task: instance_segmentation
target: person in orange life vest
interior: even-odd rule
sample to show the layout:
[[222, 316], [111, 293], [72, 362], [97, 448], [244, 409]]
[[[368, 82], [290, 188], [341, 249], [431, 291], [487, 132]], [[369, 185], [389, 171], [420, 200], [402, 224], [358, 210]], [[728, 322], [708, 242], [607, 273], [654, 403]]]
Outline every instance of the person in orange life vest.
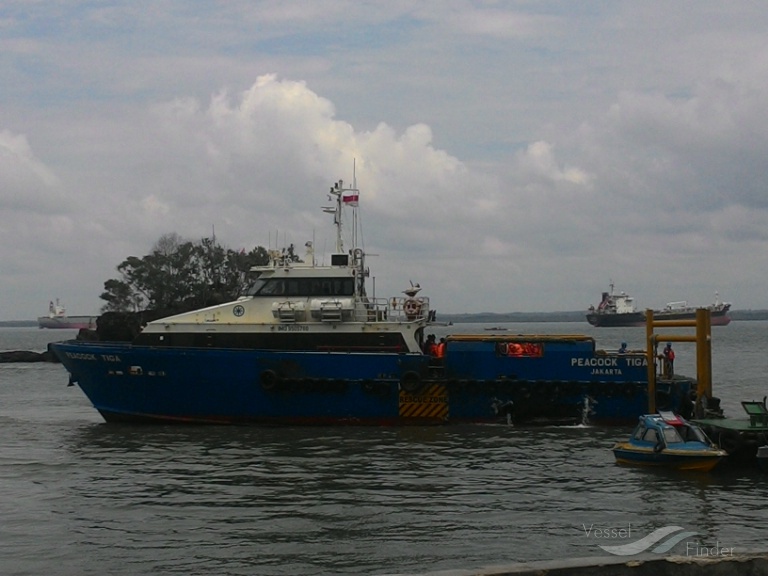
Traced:
[[436, 346], [435, 355], [437, 358], [442, 359], [445, 357], [446, 342], [445, 338], [441, 338], [439, 342]]
[[674, 365], [675, 353], [670, 342], [669, 341], [663, 351], [665, 377], [672, 378], [674, 375]]
[[434, 334], [430, 334], [427, 339], [424, 349], [424, 353], [431, 356], [436, 356], [437, 352], [437, 345], [435, 339], [436, 338]]

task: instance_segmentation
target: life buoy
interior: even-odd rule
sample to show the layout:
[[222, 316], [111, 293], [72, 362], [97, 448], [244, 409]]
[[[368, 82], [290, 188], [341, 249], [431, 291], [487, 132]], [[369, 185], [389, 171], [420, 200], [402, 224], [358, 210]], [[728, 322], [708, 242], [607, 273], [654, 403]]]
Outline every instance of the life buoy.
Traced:
[[400, 385], [401, 390], [411, 393], [417, 391], [421, 386], [421, 380], [420, 376], [417, 372], [413, 371], [408, 371], [401, 376]]
[[274, 390], [277, 386], [279, 382], [279, 377], [277, 373], [273, 370], [266, 370], [261, 373], [260, 378], [261, 385], [263, 389], [267, 391]]
[[410, 319], [416, 318], [421, 310], [421, 304], [417, 299], [411, 298], [404, 302], [403, 306], [403, 310], [407, 317]]

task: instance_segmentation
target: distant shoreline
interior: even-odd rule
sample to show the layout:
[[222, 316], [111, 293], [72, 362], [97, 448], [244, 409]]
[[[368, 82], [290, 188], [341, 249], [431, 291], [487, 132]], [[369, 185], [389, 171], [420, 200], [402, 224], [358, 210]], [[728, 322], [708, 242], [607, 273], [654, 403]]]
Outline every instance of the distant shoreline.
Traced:
[[[586, 323], [586, 311], [535, 312], [453, 314], [441, 314], [438, 310], [437, 322], [467, 323], [517, 323], [540, 322], [573, 322]], [[730, 310], [729, 315], [733, 321], [768, 320], [768, 310]], [[14, 321], [0, 321], [0, 327], [38, 327], [37, 320], [16, 320]]]
[[[586, 323], [586, 311], [537, 312], [493, 313], [463, 314], [441, 314], [438, 310], [437, 321], [442, 322], [465, 323], [504, 323], [515, 322], [519, 323], [534, 322], [573, 322]], [[727, 314], [733, 321], [768, 320], [768, 310], [732, 310]]]

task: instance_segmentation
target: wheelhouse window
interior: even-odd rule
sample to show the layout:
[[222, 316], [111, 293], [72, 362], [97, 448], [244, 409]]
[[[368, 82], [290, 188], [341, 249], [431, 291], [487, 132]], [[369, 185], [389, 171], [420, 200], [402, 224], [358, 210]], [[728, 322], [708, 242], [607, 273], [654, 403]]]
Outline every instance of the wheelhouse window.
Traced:
[[264, 286], [265, 280], [259, 277], [254, 278], [250, 284], [245, 293], [248, 296], [253, 296], [258, 293], [260, 289]]
[[298, 297], [348, 297], [354, 295], [354, 279], [350, 278], [283, 278], [259, 279], [253, 283], [248, 292], [249, 296], [267, 296], [284, 295]]
[[287, 280], [281, 279], [274, 279], [266, 282], [258, 294], [263, 295], [282, 295], [286, 294], [286, 288]]

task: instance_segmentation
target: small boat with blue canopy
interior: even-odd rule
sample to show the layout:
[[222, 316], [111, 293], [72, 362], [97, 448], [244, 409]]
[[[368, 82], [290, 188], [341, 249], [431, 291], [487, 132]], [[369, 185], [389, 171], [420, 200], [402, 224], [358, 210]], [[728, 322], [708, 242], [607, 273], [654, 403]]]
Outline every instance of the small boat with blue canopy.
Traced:
[[658, 467], [678, 470], [701, 471], [711, 471], [728, 453], [716, 447], [700, 428], [674, 413], [662, 411], [658, 413], [640, 416], [638, 424], [628, 441], [618, 443], [612, 448], [618, 464]]

